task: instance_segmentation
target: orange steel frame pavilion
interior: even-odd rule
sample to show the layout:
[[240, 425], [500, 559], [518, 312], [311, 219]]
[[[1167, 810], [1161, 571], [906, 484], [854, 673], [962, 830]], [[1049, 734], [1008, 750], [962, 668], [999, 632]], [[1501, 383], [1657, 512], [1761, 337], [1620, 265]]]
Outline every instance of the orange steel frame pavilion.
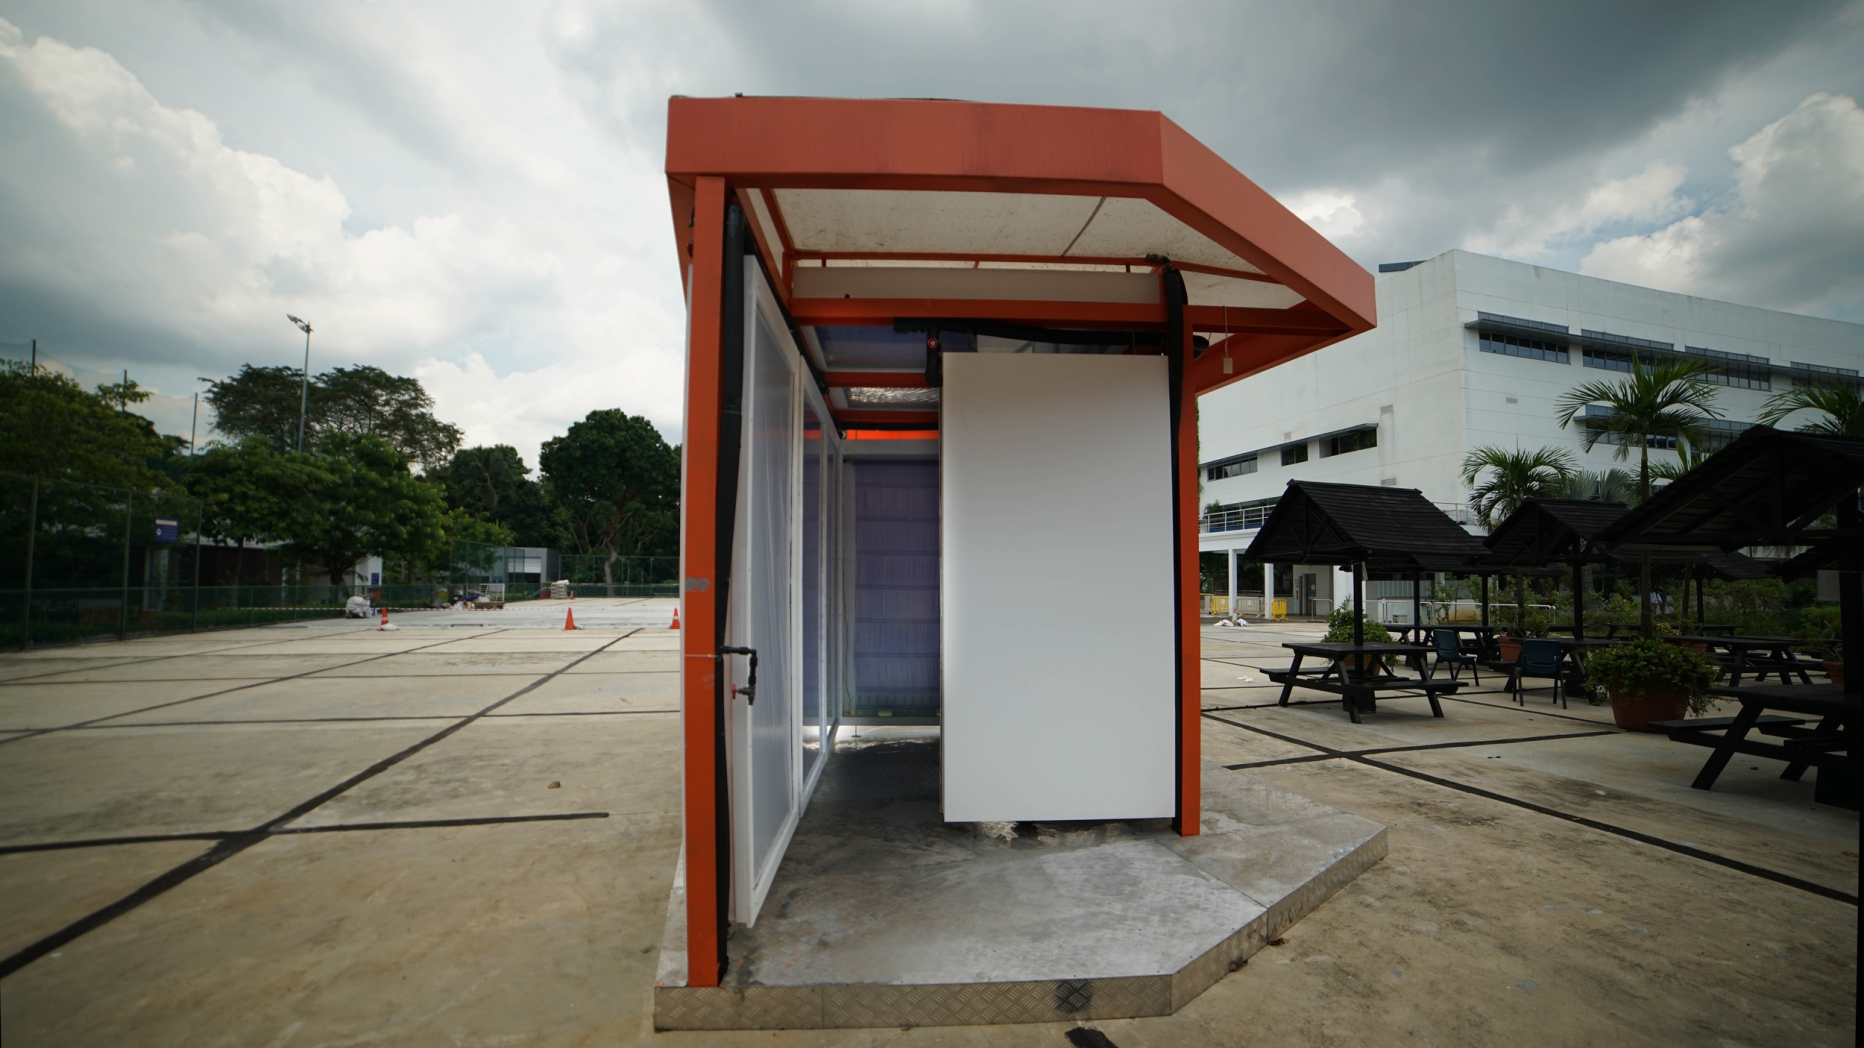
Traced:
[[[743, 208], [759, 261], [795, 325], [891, 325], [901, 317], [948, 317], [1072, 329], [1093, 328], [1170, 333], [1178, 424], [1174, 440], [1178, 633], [1177, 826], [1185, 836], [1198, 833], [1200, 794], [1196, 397], [1375, 326], [1373, 281], [1368, 273], [1222, 159], [1160, 113], [926, 100], [676, 97], [670, 101], [666, 163], [673, 227], [689, 309], [682, 506], [684, 811], [689, 986], [716, 986], [723, 974], [729, 868], [719, 645], [718, 522], [725, 301], [727, 207]], [[888, 244], [880, 250], [840, 250], [795, 241], [784, 215], [784, 192], [800, 190], [877, 190], [924, 194], [1020, 194], [1099, 198], [1162, 215], [1220, 263], [1189, 261], [1148, 250], [1111, 255], [923, 250]], [[1185, 303], [1161, 291], [1157, 302], [827, 297], [798, 296], [798, 268], [916, 261], [934, 264], [1137, 272], [1224, 281], [1279, 285], [1294, 304], [1281, 308]], [[837, 427], [937, 430], [937, 412], [833, 408]], [[926, 378], [911, 372], [837, 372], [825, 376], [830, 387], [923, 386]]]

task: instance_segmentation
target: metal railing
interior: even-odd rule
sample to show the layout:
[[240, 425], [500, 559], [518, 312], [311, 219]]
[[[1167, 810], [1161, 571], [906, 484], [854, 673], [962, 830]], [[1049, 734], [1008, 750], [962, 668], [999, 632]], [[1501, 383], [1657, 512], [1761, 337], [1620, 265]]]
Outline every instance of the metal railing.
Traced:
[[1247, 507], [1241, 509], [1227, 510], [1201, 515], [1199, 519], [1199, 533], [1217, 533], [1259, 529], [1273, 507]]

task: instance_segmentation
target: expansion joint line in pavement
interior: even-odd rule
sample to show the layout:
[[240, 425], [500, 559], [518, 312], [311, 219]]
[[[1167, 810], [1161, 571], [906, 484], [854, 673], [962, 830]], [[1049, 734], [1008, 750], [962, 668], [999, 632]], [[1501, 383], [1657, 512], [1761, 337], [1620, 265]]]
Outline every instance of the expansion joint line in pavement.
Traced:
[[1854, 906], [1859, 904], [1859, 896], [1685, 844], [1585, 817], [1374, 759], [1359, 752], [1339, 750], [1258, 727], [1205, 713], [1209, 719], [1320, 752], [1313, 760], [1339, 759], [1350, 761], [1552, 817], [1710, 863]]
[[[160, 655], [130, 656], [112, 664], [110, 668], [236, 651], [247, 648], [280, 645], [325, 638], [315, 634], [282, 638], [270, 638], [198, 651]], [[72, 671], [66, 670], [51, 670], [41, 673], [0, 681], [0, 686], [26, 683], [48, 676], [52, 676]], [[97, 643], [124, 643], [127, 639], [116, 639], [108, 642], [83, 642], [69, 646], [75, 649]], [[63, 648], [67, 645], [25, 647], [21, 651], [44, 650], [48, 647]], [[169, 633], [158, 636], [183, 636], [216, 631], [194, 631], [190, 633]], [[259, 629], [273, 628], [266, 626], [233, 627], [228, 630]], [[509, 627], [487, 627], [488, 632], [499, 632]], [[447, 641], [470, 639], [462, 637]], [[135, 639], [157, 639], [152, 637]]]
[[[91, 727], [105, 721], [126, 717], [234, 693], [242, 690], [304, 678], [333, 669], [346, 669], [381, 659], [420, 651], [470, 638], [449, 638], [435, 643], [393, 652], [389, 652], [330, 667], [324, 667], [295, 674], [255, 681], [209, 693], [117, 713], [60, 726], [35, 730], [0, 740], [0, 744], [15, 742], [55, 732]], [[505, 631], [502, 627], [492, 633]]]
[[[149, 722], [138, 722], [131, 724], [91, 724], [61, 730], [121, 730], [160, 727], [207, 727], [249, 725], [432, 721], [452, 721], [461, 714], [454, 714], [308, 717]], [[488, 719], [630, 716], [630, 715], [680, 713], [675, 709], [564, 711], [518, 713], [499, 713], [488, 715]]]
[[[516, 823], [584, 820], [610, 817], [608, 812], [576, 812], [570, 813], [368, 823], [304, 827], [280, 827], [269, 831], [273, 836], [312, 833], [331, 833], [375, 830], [462, 827]], [[181, 841], [219, 841], [237, 838], [245, 831], [202, 831], [105, 838], [87, 838], [20, 845], [0, 846], [0, 856], [14, 854]]]
[[1523, 737], [1394, 746], [1348, 751], [1331, 751], [1301, 756], [1229, 765], [1225, 765], [1226, 770], [1245, 770], [1283, 765], [1389, 753], [1461, 748], [1595, 737], [1622, 734], [1617, 731], [1595, 731], [1589, 732], [1553, 734]]
[[614, 639], [526, 685], [511, 694], [380, 761], [260, 825], [217, 842], [208, 851], [160, 875], [123, 898], [63, 927], [0, 961], [0, 978], [5, 978], [26, 965], [133, 910], [278, 833], [280, 829], [348, 791], [451, 736], [506, 705], [553, 680], [634, 633], [639, 629]]

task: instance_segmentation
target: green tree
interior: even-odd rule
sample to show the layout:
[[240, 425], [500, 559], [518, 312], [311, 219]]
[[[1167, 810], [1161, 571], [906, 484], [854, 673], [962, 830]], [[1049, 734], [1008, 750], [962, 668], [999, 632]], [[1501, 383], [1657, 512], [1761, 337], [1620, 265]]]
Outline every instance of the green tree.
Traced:
[[[460, 430], [432, 415], [432, 399], [416, 379], [392, 375], [375, 367], [360, 365], [349, 368], [338, 367], [314, 377], [305, 393], [305, 448], [314, 450], [327, 435], [374, 436], [429, 469], [441, 468], [460, 443]], [[302, 371], [288, 367], [257, 367], [247, 364], [234, 376], [211, 384], [206, 396], [216, 413], [216, 429], [237, 441], [250, 437], [264, 437], [280, 450], [297, 450]]]
[[1800, 410], [1824, 412], [1824, 418], [1799, 426], [1800, 431], [1864, 438], [1864, 396], [1856, 385], [1817, 384], [1790, 388], [1770, 396], [1757, 420], [1761, 425], [1775, 426], [1789, 415]]
[[158, 435], [149, 420], [127, 411], [127, 405], [147, 400], [149, 395], [132, 380], [88, 391], [72, 379], [44, 368], [33, 369], [25, 362], [0, 362], [0, 459], [10, 471], [89, 484], [152, 490], [179, 487], [161, 468], [175, 454], [177, 441]]
[[[1601, 471], [1576, 470], [1564, 482], [1557, 497], [1568, 499], [1616, 502], [1634, 505], [1638, 502], [1636, 480], [1630, 473], [1617, 467]], [[1663, 469], [1667, 463], [1653, 467], [1654, 473]]]
[[617, 409], [596, 410], [541, 447], [540, 464], [565, 522], [567, 536], [580, 554], [606, 554], [605, 581], [612, 582], [612, 563], [618, 556], [669, 555], [677, 553], [679, 451], [669, 446], [646, 418], [628, 415]]
[[[1472, 489], [1469, 502], [1480, 524], [1491, 528], [1518, 510], [1530, 498], [1562, 498], [1574, 474], [1574, 456], [1567, 449], [1548, 447], [1531, 450], [1487, 445], [1476, 448], [1466, 455], [1461, 467], [1462, 480]], [[1516, 573], [1517, 625], [1525, 622], [1526, 608], [1525, 575]]]
[[439, 488], [410, 475], [408, 456], [375, 437], [331, 434], [322, 441], [319, 455], [292, 453], [283, 456], [303, 469], [303, 488], [292, 499], [280, 530], [287, 556], [322, 569], [340, 586], [350, 569], [365, 556], [381, 556], [384, 560], [418, 561], [430, 558], [436, 546], [445, 542], [443, 497]]
[[[1652, 476], [1648, 453], [1652, 437], [1671, 436], [1696, 444], [1704, 443], [1707, 421], [1721, 417], [1714, 407], [1715, 387], [1704, 378], [1709, 366], [1703, 361], [1678, 360], [1647, 366], [1634, 354], [1631, 374], [1625, 379], [1585, 382], [1556, 398], [1556, 416], [1563, 428], [1571, 425], [1589, 407], [1596, 404], [1609, 409], [1602, 419], [1587, 418], [1582, 424], [1581, 444], [1588, 452], [1603, 438], [1617, 445], [1615, 458], [1625, 460], [1632, 446], [1639, 448], [1638, 501], [1648, 500]], [[1640, 624], [1644, 637], [1655, 633], [1651, 606], [1652, 564], [1648, 550], [1640, 554]]]
[[446, 484], [449, 505], [510, 529], [513, 543], [526, 546], [561, 546], [562, 534], [541, 483], [529, 478], [530, 471], [514, 447], [507, 445], [465, 447], [456, 452], [442, 473]]

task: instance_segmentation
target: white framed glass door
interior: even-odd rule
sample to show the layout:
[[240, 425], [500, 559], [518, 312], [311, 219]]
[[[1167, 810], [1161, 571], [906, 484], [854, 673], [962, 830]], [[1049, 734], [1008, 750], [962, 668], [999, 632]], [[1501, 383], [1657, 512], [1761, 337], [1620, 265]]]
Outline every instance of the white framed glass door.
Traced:
[[741, 924], [753, 924], [833, 742], [834, 719], [826, 699], [830, 685], [827, 626], [838, 609], [828, 580], [833, 527], [831, 463], [839, 459], [838, 441], [820, 394], [805, 383], [805, 367], [762, 271], [747, 265], [744, 344], [745, 360], [741, 462], [728, 645], [757, 651], [756, 689], [748, 696], [749, 659], [743, 655], [726, 656], [724, 669], [730, 702], [728, 750], [732, 846], [731, 918]]

